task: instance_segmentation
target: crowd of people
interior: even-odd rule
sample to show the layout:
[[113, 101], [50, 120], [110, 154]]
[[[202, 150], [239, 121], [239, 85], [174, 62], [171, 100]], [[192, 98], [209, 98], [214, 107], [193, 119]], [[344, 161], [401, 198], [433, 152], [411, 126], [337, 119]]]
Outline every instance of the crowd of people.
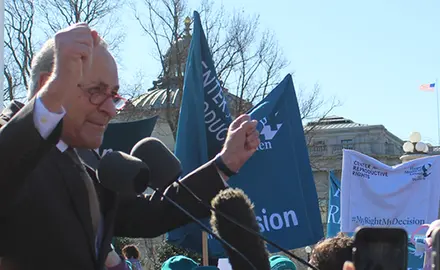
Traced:
[[[353, 238], [341, 233], [336, 236], [331, 238], [328, 238], [316, 244], [311, 254], [309, 262], [311, 265], [321, 270], [328, 270], [343, 269], [344, 263], [352, 260]], [[194, 260], [186, 256], [180, 255], [176, 255], [163, 262], [160, 270], [182, 270], [213, 269], [220, 269], [215, 266], [202, 266]], [[127, 245], [122, 250], [122, 254], [125, 260], [121, 265], [113, 268], [109, 268], [109, 270], [117, 270], [121, 269], [130, 270], [137, 270], [142, 269], [140, 264], [141, 256], [139, 249], [133, 245]], [[283, 255], [274, 255], [269, 258], [270, 270], [297, 270], [297, 265], [290, 259]]]
[[[352, 261], [354, 242], [353, 238], [343, 233], [339, 233], [334, 237], [329, 237], [317, 243], [313, 249], [308, 262], [314, 267], [320, 270], [336, 270], [340, 269], [347, 270], [355, 270]], [[179, 270], [214, 269], [219, 269], [214, 266], [202, 266], [187, 256], [177, 255], [167, 259], [162, 263], [161, 270]], [[270, 270], [297, 270], [297, 265], [290, 259], [283, 255], [274, 255], [269, 258]], [[136, 247], [131, 245], [123, 249], [123, 255], [126, 260], [126, 270], [136, 270], [139, 268], [131, 267], [133, 260], [140, 262], [140, 252]], [[426, 255], [425, 265], [430, 265], [431, 256], [429, 252], [432, 246], [432, 235], [435, 230], [440, 228], [440, 219], [431, 223], [426, 233], [427, 250]], [[130, 252], [124, 251], [126, 248], [130, 248]]]

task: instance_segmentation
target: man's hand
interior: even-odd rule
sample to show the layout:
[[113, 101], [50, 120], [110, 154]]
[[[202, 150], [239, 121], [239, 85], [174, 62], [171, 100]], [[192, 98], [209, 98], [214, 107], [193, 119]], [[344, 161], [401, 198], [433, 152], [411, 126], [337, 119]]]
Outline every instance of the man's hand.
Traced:
[[245, 163], [255, 152], [257, 148], [260, 143], [259, 137], [259, 133], [256, 129], [257, 123], [256, 119], [251, 121], [250, 115], [242, 115], [231, 123], [228, 132], [224, 147], [220, 154], [221, 157], [226, 166], [233, 172], [238, 172], [239, 170]]
[[42, 90], [40, 95], [45, 106], [52, 112], [58, 112], [62, 111], [62, 106], [65, 100], [78, 94], [79, 90], [77, 86], [83, 81], [83, 77], [87, 74], [90, 69], [93, 58], [93, 48], [98, 45], [100, 39], [96, 31], [91, 30], [86, 23], [79, 23], [73, 25], [58, 32], [54, 38], [54, 65], [53, 72], [48, 82]]

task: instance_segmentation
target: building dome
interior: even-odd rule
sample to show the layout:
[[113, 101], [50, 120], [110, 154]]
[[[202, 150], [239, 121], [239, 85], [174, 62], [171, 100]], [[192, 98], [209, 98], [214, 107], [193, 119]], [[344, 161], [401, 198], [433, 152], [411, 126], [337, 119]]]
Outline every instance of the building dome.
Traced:
[[150, 109], [157, 110], [163, 109], [167, 107], [167, 91], [169, 94], [169, 101], [170, 99], [169, 106], [175, 108], [179, 108], [180, 104], [180, 101], [178, 97], [181, 90], [177, 88], [168, 90], [166, 89], [154, 88], [139, 96], [132, 100], [131, 103], [137, 108], [141, 107]]

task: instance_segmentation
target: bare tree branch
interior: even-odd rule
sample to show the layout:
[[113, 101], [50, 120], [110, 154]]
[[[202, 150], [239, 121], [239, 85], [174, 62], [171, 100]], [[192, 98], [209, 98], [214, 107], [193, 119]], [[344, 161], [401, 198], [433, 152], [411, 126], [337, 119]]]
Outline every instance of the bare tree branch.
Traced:
[[33, 55], [34, 48], [33, 45], [33, 35], [35, 8], [33, 0], [5, 0], [5, 16], [4, 27], [5, 31], [4, 36], [5, 57], [4, 73], [6, 85], [4, 89], [3, 94], [5, 100], [10, 100], [25, 96], [26, 88], [27, 90], [30, 71], [30, 67]]
[[125, 37], [125, 34], [121, 27], [117, 28], [111, 16], [118, 14], [117, 13], [124, 4], [125, 1], [121, 0], [71, 0], [67, 1], [63, 0], [41, 0], [41, 2], [38, 9], [44, 19], [41, 23], [43, 31], [45, 31], [46, 35], [51, 36], [58, 31], [70, 25], [80, 22], [85, 22], [92, 27], [98, 30], [100, 34], [107, 42], [112, 53], [115, 54], [118, 52], [119, 46]]
[[[26, 97], [25, 93], [29, 85], [30, 69], [35, 47], [41, 40], [36, 40], [34, 36], [34, 31], [38, 28], [42, 30], [50, 38], [55, 32], [74, 23], [81, 22], [86, 22], [93, 27], [97, 28], [101, 35], [106, 39], [113, 54], [117, 56], [119, 45], [125, 37], [124, 32], [119, 29], [110, 21], [112, 16], [123, 5], [124, 1], [114, 0], [43, 0], [39, 1], [27, 0], [5, 0], [5, 24], [4, 22], [5, 34], [4, 44], [5, 50], [5, 64], [3, 73], [5, 80], [3, 95], [6, 100], [19, 99]], [[39, 21], [35, 19], [38, 17], [43, 19]], [[37, 12], [40, 16], [36, 16]]]

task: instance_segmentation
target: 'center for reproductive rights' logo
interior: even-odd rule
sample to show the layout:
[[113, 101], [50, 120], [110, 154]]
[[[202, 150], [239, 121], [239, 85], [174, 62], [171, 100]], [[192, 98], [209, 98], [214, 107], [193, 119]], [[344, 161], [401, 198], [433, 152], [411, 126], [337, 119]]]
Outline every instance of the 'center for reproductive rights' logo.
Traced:
[[279, 112], [275, 113], [274, 118], [267, 119], [269, 117], [265, 117], [259, 121], [259, 124], [263, 126], [263, 127], [260, 132], [260, 136], [261, 140], [260, 144], [257, 148], [258, 152], [259, 151], [269, 150], [272, 149], [272, 142], [271, 142], [283, 125], [284, 124], [276, 119], [278, 114], [278, 113]]
[[405, 170], [405, 174], [412, 176], [412, 180], [415, 181], [425, 180], [432, 172], [431, 173], [432, 167], [432, 163], [427, 163], [421, 166], [413, 166], [411, 167], [407, 170]]

